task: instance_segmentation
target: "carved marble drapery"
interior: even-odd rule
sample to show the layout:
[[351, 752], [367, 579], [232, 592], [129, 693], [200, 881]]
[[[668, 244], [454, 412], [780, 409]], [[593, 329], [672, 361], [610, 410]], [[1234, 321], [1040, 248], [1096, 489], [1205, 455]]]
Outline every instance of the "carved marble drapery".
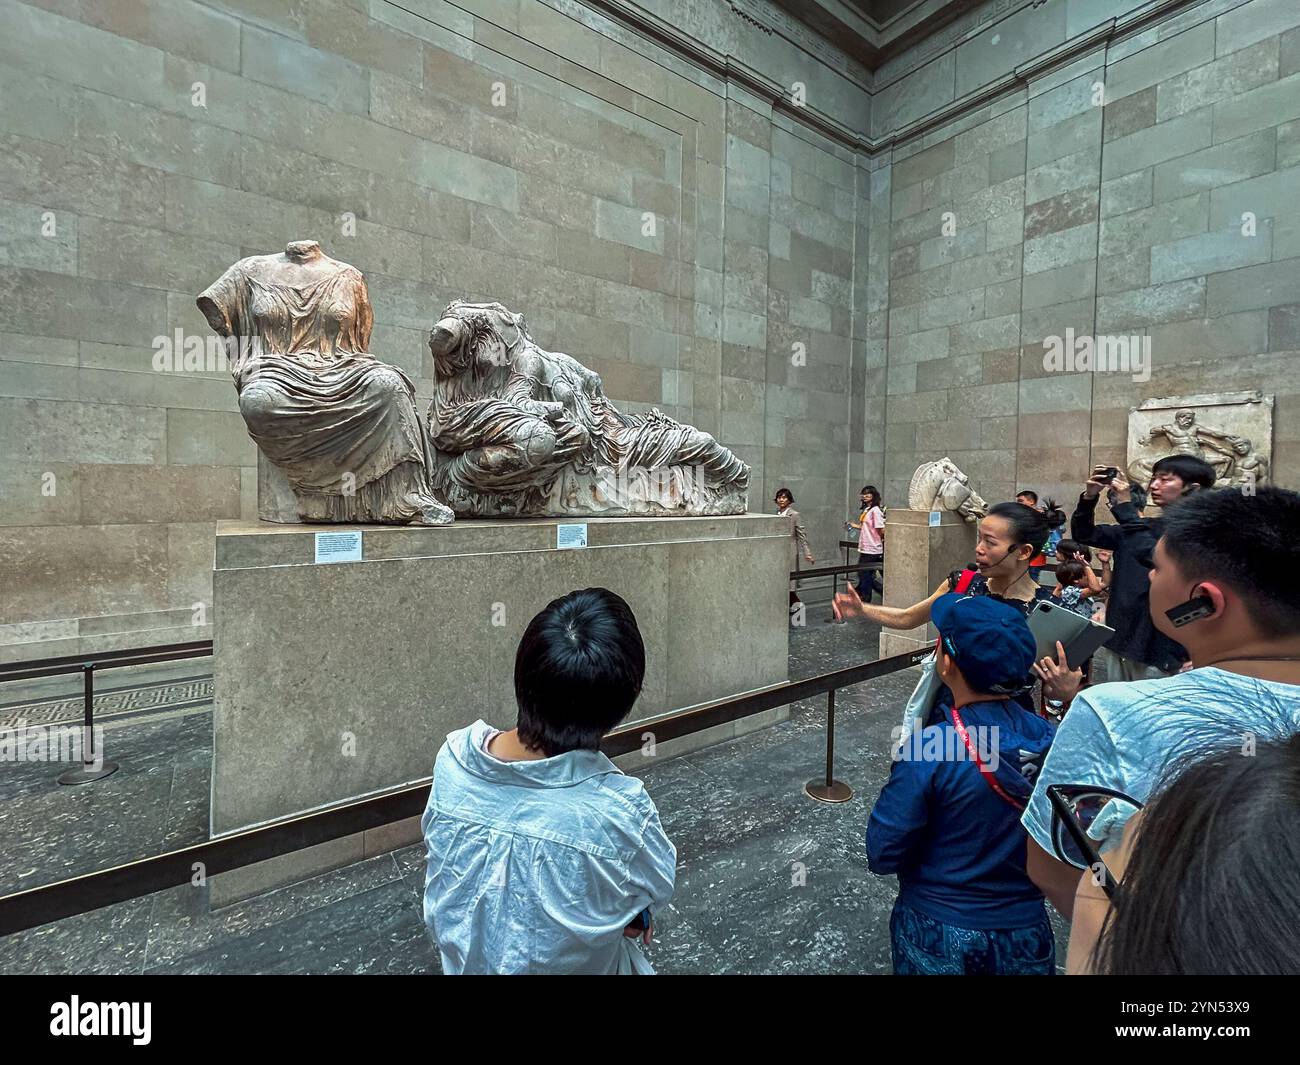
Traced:
[[291, 241], [283, 254], [248, 257], [234, 264], [198, 297], [197, 303], [214, 330], [228, 339], [241, 412], [251, 436], [267, 458], [285, 474], [297, 499], [299, 519], [306, 521], [447, 524], [452, 512], [435, 498], [429, 478], [434, 461], [427, 429], [416, 411], [414, 386], [401, 370], [381, 362], [368, 351], [373, 317], [364, 278], [356, 268], [326, 256], [316, 241]]

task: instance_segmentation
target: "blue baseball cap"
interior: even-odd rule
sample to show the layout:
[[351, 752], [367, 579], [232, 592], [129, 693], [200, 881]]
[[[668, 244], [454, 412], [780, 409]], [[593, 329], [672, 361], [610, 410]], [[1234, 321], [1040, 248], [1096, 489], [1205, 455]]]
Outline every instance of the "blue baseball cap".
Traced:
[[992, 693], [1000, 686], [1012, 689], [1023, 689], [1036, 657], [1036, 642], [1030, 631], [1025, 615], [1018, 609], [989, 596], [967, 596], [951, 593], [942, 596], [932, 604], [931, 617], [939, 632], [945, 648], [972, 689], [977, 692]]

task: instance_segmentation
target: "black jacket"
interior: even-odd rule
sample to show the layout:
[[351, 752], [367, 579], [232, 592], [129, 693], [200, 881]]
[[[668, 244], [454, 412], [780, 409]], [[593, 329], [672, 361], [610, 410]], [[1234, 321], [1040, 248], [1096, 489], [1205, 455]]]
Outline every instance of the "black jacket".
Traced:
[[1117, 503], [1111, 510], [1118, 524], [1097, 526], [1095, 522], [1097, 500], [1081, 495], [1071, 520], [1071, 536], [1081, 543], [1114, 552], [1113, 570], [1105, 621], [1116, 633], [1105, 645], [1115, 653], [1166, 672], [1175, 672], [1189, 657], [1184, 648], [1155, 629], [1149, 614], [1149, 576], [1154, 548], [1163, 531], [1163, 519], [1142, 519], [1131, 502]]

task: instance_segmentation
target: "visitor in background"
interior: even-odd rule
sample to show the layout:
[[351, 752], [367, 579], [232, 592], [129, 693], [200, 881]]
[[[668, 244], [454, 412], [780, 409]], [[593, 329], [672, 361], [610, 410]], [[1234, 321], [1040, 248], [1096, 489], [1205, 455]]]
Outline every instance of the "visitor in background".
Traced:
[[1092, 552], [1090, 548], [1070, 539], [1061, 539], [1054, 550], [1058, 567], [1064, 563], [1074, 561], [1082, 563], [1085, 568], [1085, 576], [1089, 595], [1098, 596], [1105, 590], [1102, 580], [1092, 568]]
[[[1093, 597], [1100, 589], [1100, 582], [1090, 567], [1078, 554], [1076, 558], [1059, 563], [1055, 572], [1056, 586], [1052, 593], [1053, 601], [1058, 605], [1091, 621], [1096, 615], [1096, 602]], [[1034, 672], [1044, 683], [1048, 690], [1054, 690], [1063, 685], [1069, 688], [1070, 682], [1054, 659], [1049, 657], [1035, 664]], [[1069, 699], [1044, 697], [1043, 711], [1059, 721], [1069, 704]], [[1093, 656], [1076, 663], [1082, 675], [1078, 687], [1093, 682]]]
[[1091, 564], [1092, 558], [1091, 549], [1075, 540], [1068, 538], [1064, 538], [1058, 541], [1054, 552], [1057, 562], [1061, 563], [1073, 560], [1079, 560]]
[[[1049, 532], [1044, 514], [1018, 502], [1002, 502], [990, 508], [987, 515], [979, 521], [974, 563], [966, 569], [952, 571], [927, 599], [905, 608], [864, 603], [851, 588], [835, 596], [832, 607], [836, 618], [860, 618], [895, 629], [910, 630], [930, 622], [932, 605], [940, 596], [952, 592], [973, 596], [988, 596], [1017, 608], [1026, 618], [1037, 602], [1051, 598], [1051, 591], [1029, 578], [1028, 561], [1040, 552]], [[1081, 681], [1082, 673], [1059, 661], [1060, 676], [1044, 684], [1045, 697], [1068, 699]], [[1034, 674], [1027, 674], [1025, 691], [1015, 698], [1031, 712], [1034, 707], [1032, 692]], [[950, 701], [946, 690], [940, 694], [940, 702]], [[1056, 684], [1062, 685], [1062, 693], [1058, 696]]]
[[[1055, 551], [1059, 570], [1059, 564], [1073, 560], [1083, 562], [1087, 568], [1086, 576], [1088, 580], [1089, 592], [1089, 601], [1093, 609], [1092, 618], [1100, 624], [1105, 624], [1105, 608], [1112, 571], [1110, 565], [1112, 554], [1109, 550], [1098, 550], [1097, 559], [1101, 569], [1100, 575], [1092, 568], [1093, 554], [1090, 548], [1069, 538], [1060, 540]], [[1094, 676], [1094, 683], [1108, 678]]]
[[[866, 485], [861, 490], [861, 511], [858, 522], [846, 522], [850, 529], [859, 532], [858, 564], [879, 564], [883, 562], [883, 545], [886, 520], [879, 491], [874, 485]], [[858, 596], [866, 602], [871, 602], [873, 590], [880, 592], [883, 602], [883, 580], [880, 570], [865, 570], [860, 573], [857, 588]]]
[[[1077, 694], [1057, 734], [1022, 821], [1030, 836], [1029, 874], [1063, 915], [1070, 916], [1080, 871], [1055, 855], [1052, 831], [1054, 813], [1045, 791], [1050, 784], [1104, 787], [1146, 802], [1169, 764], [1205, 753], [1207, 728], [1222, 720], [1234, 721], [1244, 742], [1258, 734], [1300, 731], [1300, 538], [1300, 494], [1264, 485], [1252, 497], [1228, 489], [1197, 492], [1167, 510], [1161, 538], [1155, 547], [1149, 582], [1149, 612], [1156, 629], [1171, 640], [1176, 635], [1189, 652], [1194, 668], [1172, 677], [1092, 686]], [[1118, 817], [1101, 840], [1102, 854], [1117, 845], [1122, 822]]]
[[1080, 615], [1091, 619], [1094, 612], [1090, 598], [1093, 594], [1093, 582], [1097, 582], [1099, 588], [1096, 576], [1086, 564], [1076, 559], [1060, 563], [1055, 573], [1057, 583], [1052, 595], [1057, 604]]
[[[801, 551], [805, 560], [810, 564], [815, 561], [809, 546], [805, 529], [798, 511], [793, 509], [794, 498], [792, 493], [788, 488], [780, 487], [774, 497], [778, 516], [790, 516], [793, 520], [792, 526], [793, 553], [791, 557], [791, 571], [798, 570]], [[790, 582], [790, 606], [794, 607], [800, 600], [795, 590], [795, 583], [793, 578]]]
[[936, 646], [937, 672], [954, 696], [939, 722], [902, 737], [887, 781], [871, 812], [866, 835], [868, 866], [874, 873], [898, 875], [899, 893], [890, 921], [894, 974], [1053, 974], [1056, 948], [1041, 893], [1025, 873], [1026, 836], [1018, 821], [1031, 788], [1029, 781], [1052, 740], [1052, 726], [1009, 699], [1002, 689], [1019, 686], [1035, 658], [1035, 643], [1021, 609], [992, 598], [948, 594], [934, 601], [930, 614], [940, 634]]
[[429, 801], [421, 823], [428, 853], [423, 916], [440, 949], [444, 973], [616, 974], [653, 971], [632, 937], [651, 941], [651, 913], [667, 904], [674, 890], [676, 851], [665, 835], [655, 806], [638, 779], [624, 775], [598, 748], [602, 737], [626, 717], [641, 691], [645, 668], [645, 649], [634, 615], [624, 599], [603, 588], [589, 588], [556, 599], [530, 621], [515, 658], [516, 728], [499, 732], [481, 720], [450, 734], [437, 755]]
[[[1041, 570], [1046, 566], [1048, 556], [1054, 554], [1056, 545], [1062, 537], [1066, 519], [1065, 513], [1058, 508], [1053, 500], [1049, 499], [1040, 506], [1035, 504], [1034, 509], [1040, 510], [1046, 518], [1049, 532], [1042, 551], [1030, 562], [1030, 575], [1037, 583]], [[1034, 493], [1022, 493], [1022, 495], [1031, 495]]]
[[1300, 767], [1300, 734], [1261, 740], [1246, 749], [1240, 735], [1227, 734], [1223, 748], [1183, 769], [1142, 811], [1130, 819], [1121, 844], [1105, 861], [1118, 884], [1113, 904], [1092, 876], [1082, 875], [1076, 892], [1067, 965], [1070, 974], [1147, 975], [1294, 975], [1300, 955]]
[[1016, 495], [1015, 501], [1036, 510], [1039, 509], [1037, 493], [1031, 490], [1023, 490]]
[[1045, 550], [1046, 555], [1050, 557], [1054, 554], [1058, 545], [1063, 538], [1068, 519], [1064, 511], [1058, 507], [1054, 500], [1050, 499], [1044, 505], [1044, 512], [1047, 518], [1049, 527], [1049, 535]]
[[1101, 571], [1099, 579], [1102, 587], [1102, 595], [1108, 595], [1113, 579], [1113, 551], [1101, 548], [1097, 553], [1097, 558]]
[[[1107, 624], [1116, 631], [1105, 646], [1110, 653], [1105, 656], [1107, 676], [1110, 680], [1138, 680], [1169, 675], [1177, 671], [1188, 656], [1181, 645], [1153, 625], [1148, 609], [1148, 578], [1154, 545], [1160, 536], [1166, 518], [1144, 519], [1130, 501], [1130, 486], [1121, 470], [1111, 482], [1104, 467], [1096, 467], [1086, 484], [1071, 521], [1072, 537], [1082, 543], [1114, 551], [1114, 572], [1108, 600]], [[1216, 476], [1212, 467], [1194, 456], [1176, 455], [1163, 458], [1152, 466], [1150, 500], [1168, 512], [1195, 491], [1212, 488]], [[1100, 492], [1110, 486], [1116, 499], [1111, 509], [1117, 525], [1095, 525], [1095, 508]]]
[[[1128, 501], [1140, 516], [1144, 516], [1148, 505], [1148, 494], [1146, 488], [1138, 484], [1130, 484]], [[1113, 487], [1107, 490], [1107, 505], [1113, 512], [1114, 508], [1120, 501], [1117, 496], [1116, 491]]]

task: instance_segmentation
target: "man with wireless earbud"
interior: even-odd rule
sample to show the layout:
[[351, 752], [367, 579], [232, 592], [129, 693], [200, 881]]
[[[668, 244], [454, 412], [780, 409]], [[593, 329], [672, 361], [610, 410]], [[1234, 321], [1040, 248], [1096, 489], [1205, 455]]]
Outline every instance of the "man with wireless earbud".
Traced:
[[[1249, 757], [1258, 742], [1300, 732], [1300, 519], [1300, 493], [1261, 485], [1252, 496], [1230, 489], [1197, 491], [1166, 511], [1162, 536], [1155, 545], [1149, 579], [1149, 617], [1156, 631], [1186, 647], [1192, 667], [1176, 676], [1084, 688], [1075, 698], [1056, 735], [1021, 821], [1029, 834], [1027, 872], [1063, 915], [1070, 916], [1081, 871], [1056, 856], [1053, 808], [1045, 790], [1052, 784], [1107, 788], [1143, 805], [1186, 762], [1231, 749]], [[1104, 830], [1092, 828], [1102, 856], [1118, 843], [1128, 815], [1107, 818]]]
[[[1105, 623], [1116, 631], [1098, 655], [1108, 680], [1141, 680], [1175, 673], [1188, 658], [1184, 648], [1152, 625], [1147, 608], [1148, 574], [1151, 568], [1153, 549], [1163, 530], [1163, 518], [1144, 519], [1132, 502], [1132, 487], [1117, 467], [1098, 466], [1093, 469], [1071, 519], [1071, 537], [1083, 544], [1114, 552], [1113, 572]], [[1193, 455], [1170, 455], [1153, 464], [1148, 500], [1166, 511], [1193, 493], [1213, 486], [1216, 474], [1212, 466]], [[1096, 525], [1095, 512], [1098, 497], [1107, 487], [1113, 490], [1112, 512], [1116, 525]]]

